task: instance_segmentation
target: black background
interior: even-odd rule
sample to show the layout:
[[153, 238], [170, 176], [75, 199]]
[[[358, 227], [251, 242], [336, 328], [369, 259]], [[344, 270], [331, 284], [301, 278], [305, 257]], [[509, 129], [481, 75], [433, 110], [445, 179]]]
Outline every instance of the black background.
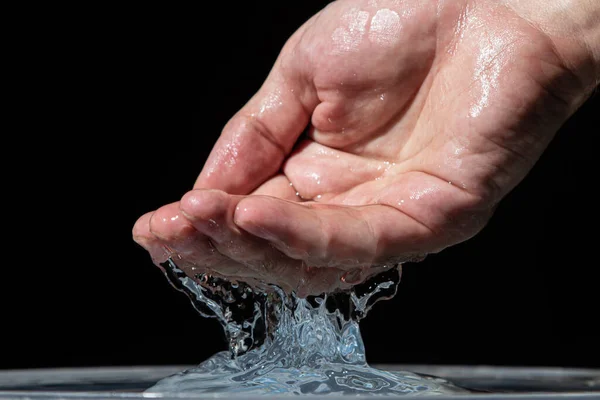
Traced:
[[[83, 10], [29, 39], [34, 56], [23, 81], [27, 111], [13, 137], [23, 145], [5, 147], [19, 156], [6, 169], [6, 196], [13, 204], [5, 207], [6, 233], [2, 312], [3, 341], [0, 368], [182, 364], [196, 364], [226, 346], [218, 322], [198, 316], [185, 296], [172, 288], [147, 255], [131, 238], [131, 229], [138, 216], [174, 200], [190, 189], [223, 125], [261, 85], [286, 38], [327, 1], [302, 1], [276, 6], [266, 3], [213, 5], [212, 10], [148, 8]], [[598, 312], [600, 303], [597, 252], [598, 97], [591, 99], [567, 122], [530, 174], [503, 202], [488, 226], [476, 237], [415, 264], [407, 264], [396, 298], [378, 304], [361, 324], [370, 363], [467, 364], [600, 367]]]

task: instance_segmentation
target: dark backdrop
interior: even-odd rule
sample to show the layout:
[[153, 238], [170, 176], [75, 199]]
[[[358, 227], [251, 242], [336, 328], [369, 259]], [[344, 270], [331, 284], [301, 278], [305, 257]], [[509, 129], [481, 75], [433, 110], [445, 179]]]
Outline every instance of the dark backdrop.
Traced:
[[[13, 135], [23, 147], [5, 147], [20, 156], [7, 167], [6, 197], [15, 202], [5, 208], [8, 231], [2, 309], [3, 346], [0, 368], [13, 368], [120, 365], [196, 364], [226, 346], [218, 322], [198, 316], [184, 295], [173, 289], [143, 250], [131, 240], [131, 228], [139, 215], [176, 200], [191, 187], [223, 125], [259, 87], [288, 35], [327, 1], [300, 1], [277, 6], [259, 2], [250, 5], [226, 4], [210, 9], [104, 9], [80, 11], [77, 18], [65, 18], [31, 40], [36, 59], [27, 77], [30, 112], [25, 115], [22, 128]], [[597, 249], [598, 97], [590, 101], [565, 125], [528, 177], [505, 199], [487, 227], [476, 237], [415, 264], [406, 264], [397, 297], [377, 305], [361, 324], [370, 363], [412, 363], [575, 366], [600, 367], [598, 315], [599, 303]]]

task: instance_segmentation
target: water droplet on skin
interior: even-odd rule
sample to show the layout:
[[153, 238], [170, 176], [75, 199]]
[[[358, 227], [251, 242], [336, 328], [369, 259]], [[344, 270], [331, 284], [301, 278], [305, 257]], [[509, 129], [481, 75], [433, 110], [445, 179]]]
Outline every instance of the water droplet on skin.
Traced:
[[424, 196], [429, 196], [433, 194], [438, 191], [439, 188], [435, 185], [434, 186], [428, 187], [421, 189], [413, 191], [409, 197], [412, 200], [421, 200], [419, 199], [426, 197]]
[[265, 113], [270, 110], [275, 110], [279, 108], [283, 105], [283, 101], [281, 99], [281, 94], [279, 89], [277, 89], [273, 92], [268, 94], [263, 100], [260, 106], [259, 115], [263, 115]]
[[321, 181], [321, 176], [317, 173], [316, 173], [312, 172], [314, 173], [310, 173], [308, 177], [314, 181], [317, 185], [320, 185]]

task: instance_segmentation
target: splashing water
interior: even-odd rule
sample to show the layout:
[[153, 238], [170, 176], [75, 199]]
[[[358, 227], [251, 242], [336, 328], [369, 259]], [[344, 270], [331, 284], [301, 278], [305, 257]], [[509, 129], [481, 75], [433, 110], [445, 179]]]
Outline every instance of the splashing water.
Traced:
[[229, 351], [219, 352], [196, 367], [165, 378], [145, 391], [149, 393], [274, 394], [358, 394], [379, 395], [464, 393], [465, 391], [442, 379], [401, 371], [387, 371], [370, 367], [366, 362], [364, 345], [359, 330], [359, 322], [377, 301], [394, 297], [400, 279], [401, 271], [399, 264], [346, 291], [299, 298], [294, 293], [288, 294], [276, 286], [260, 289], [242, 282], [232, 282], [206, 274], [189, 277], [170, 259], [161, 266], [172, 286], [188, 295], [197, 311], [205, 317], [216, 317], [222, 325], [229, 344]]

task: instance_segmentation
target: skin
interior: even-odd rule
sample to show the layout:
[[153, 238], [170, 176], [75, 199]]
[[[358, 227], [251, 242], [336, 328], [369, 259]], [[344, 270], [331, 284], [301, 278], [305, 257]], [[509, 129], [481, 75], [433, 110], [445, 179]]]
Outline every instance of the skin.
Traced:
[[394, 264], [416, 260], [473, 237], [486, 225], [500, 201], [527, 175], [560, 127], [590, 95], [599, 81], [599, 6], [583, 0], [566, 13], [561, 4], [496, 1], [340, 0], [333, 2], [299, 28], [286, 43], [263, 86], [226, 124], [193, 188], [179, 200], [140, 217], [133, 229], [133, 239], [148, 251], [157, 265], [170, 256], [190, 275], [206, 271], [230, 279], [279, 285], [302, 296], [346, 288]]

